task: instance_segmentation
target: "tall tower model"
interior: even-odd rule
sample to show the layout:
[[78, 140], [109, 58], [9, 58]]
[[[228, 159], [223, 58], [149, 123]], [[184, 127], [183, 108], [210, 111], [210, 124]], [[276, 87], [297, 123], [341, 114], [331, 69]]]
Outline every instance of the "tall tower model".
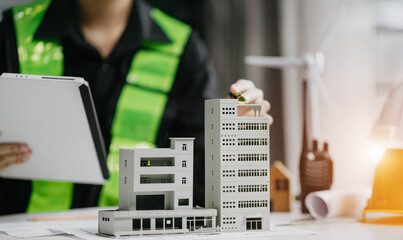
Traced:
[[[263, 230], [269, 230], [270, 197], [269, 192], [269, 118], [261, 116], [262, 104], [238, 104], [236, 99], [214, 99], [205, 101], [205, 150], [206, 208], [214, 208], [218, 210], [217, 217], [217, 225], [221, 226], [222, 231]], [[247, 110], [247, 108], [254, 111], [254, 117], [238, 117], [238, 110]]]

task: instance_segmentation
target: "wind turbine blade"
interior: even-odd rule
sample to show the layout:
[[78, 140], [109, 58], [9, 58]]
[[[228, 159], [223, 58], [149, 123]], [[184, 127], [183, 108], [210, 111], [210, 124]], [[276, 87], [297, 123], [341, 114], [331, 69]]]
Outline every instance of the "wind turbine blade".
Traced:
[[336, 111], [336, 106], [331, 97], [329, 92], [323, 82], [320, 74], [316, 71], [312, 72], [311, 73], [312, 79], [314, 84], [316, 85], [318, 90], [319, 90], [319, 93], [331, 110], [334, 114]]
[[301, 67], [305, 65], [304, 61], [302, 58], [294, 57], [280, 57], [260, 56], [246, 56], [244, 59], [245, 64], [247, 65], [264, 67], [273, 68], [280, 68], [297, 67]]
[[335, 16], [330, 23], [325, 32], [322, 38], [318, 44], [315, 46], [319, 46], [318, 47], [315, 52], [324, 52], [329, 46], [330, 41], [333, 37], [335, 33], [337, 28], [341, 23], [342, 20], [346, 14], [347, 10], [346, 4], [342, 4]]

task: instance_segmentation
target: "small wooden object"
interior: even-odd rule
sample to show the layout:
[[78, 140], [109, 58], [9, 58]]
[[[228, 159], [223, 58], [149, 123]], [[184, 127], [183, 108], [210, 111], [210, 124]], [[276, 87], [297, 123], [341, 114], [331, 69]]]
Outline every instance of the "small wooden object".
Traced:
[[287, 212], [291, 211], [292, 198], [290, 188], [291, 187], [290, 182], [290, 174], [288, 170], [281, 161], [275, 161], [270, 168], [270, 211], [277, 212]]

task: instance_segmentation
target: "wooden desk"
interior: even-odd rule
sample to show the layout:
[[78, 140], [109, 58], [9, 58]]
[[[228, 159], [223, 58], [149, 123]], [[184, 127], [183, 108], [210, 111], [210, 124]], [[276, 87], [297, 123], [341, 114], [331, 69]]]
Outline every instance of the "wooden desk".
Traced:
[[[287, 235], [277, 236], [264, 233], [255, 235], [250, 232], [232, 233], [225, 233], [214, 235], [186, 234], [177, 235], [134, 237], [129, 239], [144, 239], [148, 240], [157, 239], [161, 240], [165, 239], [169, 240], [176, 239], [224, 239], [229, 240], [240, 239], [269, 239], [280, 240], [284, 239], [291, 240], [297, 239], [308, 240], [319, 240], [317, 239], [336, 240], [363, 239], [367, 240], [378, 239], [403, 239], [403, 226], [395, 226], [364, 224], [358, 222], [359, 215], [337, 218], [322, 222], [313, 220], [307, 215], [302, 215], [297, 210], [291, 213], [271, 213], [271, 225], [274, 230], [288, 231], [287, 228], [300, 231], [297, 235]], [[110, 239], [91, 234], [80, 230], [80, 228], [96, 230], [97, 226], [97, 217], [98, 208], [89, 208], [87, 209], [77, 209], [64, 212], [47, 214], [19, 214], [0, 217], [0, 231], [4, 231], [5, 226], [9, 227], [12, 226], [19, 227], [23, 226], [27, 229], [41, 229], [52, 228], [57, 230], [57, 228], [68, 229], [79, 238], [86, 239]], [[49, 221], [28, 221], [36, 217], [57, 217], [71, 218], [67, 220]], [[70, 236], [57, 236], [38, 238], [34, 239], [75, 239]], [[7, 236], [0, 233], [0, 239], [18, 239], [18, 238]], [[300, 229], [311, 231], [310, 234], [302, 234]]]

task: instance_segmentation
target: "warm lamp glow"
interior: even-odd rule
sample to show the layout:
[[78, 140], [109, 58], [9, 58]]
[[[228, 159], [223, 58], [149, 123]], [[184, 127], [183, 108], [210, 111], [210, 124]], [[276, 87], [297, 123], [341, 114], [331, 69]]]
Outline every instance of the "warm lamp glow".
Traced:
[[372, 145], [370, 149], [371, 161], [372, 159], [375, 163], [379, 163], [379, 162], [384, 154], [386, 149], [385, 146], [384, 146], [380, 144], [372, 144]]
[[367, 144], [366, 150], [367, 148], [366, 154], [367, 158], [367, 162], [375, 167], [376, 167], [382, 158], [386, 150], [386, 148], [384, 144], [376, 143], [372, 143], [368, 145]]

